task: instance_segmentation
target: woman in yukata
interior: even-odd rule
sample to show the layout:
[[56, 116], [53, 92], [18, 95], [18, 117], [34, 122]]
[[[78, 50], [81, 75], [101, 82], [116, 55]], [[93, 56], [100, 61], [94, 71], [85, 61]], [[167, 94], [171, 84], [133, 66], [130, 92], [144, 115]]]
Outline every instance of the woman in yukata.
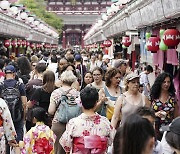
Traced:
[[5, 136], [8, 141], [8, 143], [10, 146], [14, 146], [14, 147], [18, 146], [18, 145], [15, 139], [16, 138], [16, 134], [15, 130], [11, 116], [10, 112], [6, 103], [1, 97], [0, 100], [0, 152], [1, 154], [5, 154], [6, 153], [6, 149], [5, 138]]
[[46, 125], [47, 121], [47, 115], [46, 111], [42, 108], [41, 107], [37, 107], [33, 109], [33, 122], [37, 124], [29, 130], [25, 135], [22, 142], [21, 140], [19, 143], [19, 146], [22, 154], [28, 154], [39, 153], [50, 154], [54, 154], [54, 147], [55, 139], [56, 137], [51, 129]]
[[81, 91], [80, 95], [83, 108], [83, 113], [79, 116], [70, 120], [67, 125], [66, 127], [66, 131], [65, 131], [60, 139], [60, 143], [66, 152], [67, 153], [80, 154], [78, 153], [87, 154], [94, 153], [105, 154], [107, 150], [108, 146], [110, 146], [112, 143], [114, 136], [115, 132], [113, 128], [110, 126], [110, 122], [107, 118], [102, 116], [97, 113], [95, 113], [96, 106], [99, 98], [97, 90], [93, 87], [91, 86], [87, 86]]

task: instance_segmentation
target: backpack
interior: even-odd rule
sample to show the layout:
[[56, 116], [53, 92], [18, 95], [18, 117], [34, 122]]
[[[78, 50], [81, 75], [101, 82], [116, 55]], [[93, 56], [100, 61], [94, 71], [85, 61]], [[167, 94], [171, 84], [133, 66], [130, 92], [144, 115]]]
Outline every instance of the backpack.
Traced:
[[21, 83], [17, 81], [15, 85], [13, 86], [15, 87], [7, 87], [4, 82], [2, 85], [2, 91], [1, 95], [2, 97], [6, 102], [10, 111], [13, 122], [17, 122], [21, 120], [23, 117], [23, 109], [21, 100], [21, 96], [19, 91], [19, 87]]
[[76, 100], [75, 96], [74, 96], [70, 94], [69, 95], [69, 91], [71, 90], [72, 89], [68, 90], [68, 92], [67, 92], [63, 94], [62, 95], [59, 102], [59, 106], [57, 112], [57, 120], [62, 123], [66, 123], [71, 119], [78, 116], [82, 113], [81, 107], [76, 103], [75, 98]]

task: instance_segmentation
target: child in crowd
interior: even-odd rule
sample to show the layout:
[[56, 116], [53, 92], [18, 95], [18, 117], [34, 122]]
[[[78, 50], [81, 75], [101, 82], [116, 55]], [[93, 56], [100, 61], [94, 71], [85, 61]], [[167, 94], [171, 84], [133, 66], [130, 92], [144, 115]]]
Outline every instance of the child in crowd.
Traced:
[[38, 153], [49, 154], [53, 154], [54, 152], [55, 135], [54, 134], [52, 130], [46, 125], [48, 117], [46, 112], [43, 108], [39, 107], [37, 107], [33, 109], [33, 123], [36, 123], [35, 127], [32, 127], [25, 135], [23, 141], [20, 141], [19, 144], [20, 149], [22, 154], [28, 154]]
[[[148, 119], [150, 121], [154, 128], [155, 128], [155, 117], [156, 119], [154, 111], [150, 108], [148, 107], [141, 107], [137, 109], [136, 113], [144, 118]], [[156, 140], [155, 143], [155, 145], [153, 149], [153, 154], [163, 154], [162, 151], [162, 146], [160, 142], [161, 141]]]

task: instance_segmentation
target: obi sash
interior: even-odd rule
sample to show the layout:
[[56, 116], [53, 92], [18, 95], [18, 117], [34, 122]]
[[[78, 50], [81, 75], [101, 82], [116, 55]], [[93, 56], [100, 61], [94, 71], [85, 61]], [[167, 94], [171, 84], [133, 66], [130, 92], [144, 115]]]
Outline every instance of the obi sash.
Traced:
[[105, 137], [101, 137], [97, 135], [93, 135], [91, 136], [87, 136], [74, 138], [73, 141], [73, 152], [71, 153], [76, 154], [104, 154], [106, 152], [107, 148], [107, 138]]

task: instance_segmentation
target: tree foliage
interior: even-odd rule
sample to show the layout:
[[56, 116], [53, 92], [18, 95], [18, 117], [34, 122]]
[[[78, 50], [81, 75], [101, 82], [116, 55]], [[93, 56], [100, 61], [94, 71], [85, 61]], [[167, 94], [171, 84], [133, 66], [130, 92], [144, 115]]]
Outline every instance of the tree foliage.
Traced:
[[49, 25], [56, 29], [59, 33], [59, 35], [62, 31], [62, 25], [63, 27], [62, 21], [55, 13], [47, 12], [46, 9], [46, 4], [44, 0], [19, 0], [19, 4], [23, 4], [29, 11], [30, 9], [30, 12], [34, 13], [37, 17], [44, 21]]

